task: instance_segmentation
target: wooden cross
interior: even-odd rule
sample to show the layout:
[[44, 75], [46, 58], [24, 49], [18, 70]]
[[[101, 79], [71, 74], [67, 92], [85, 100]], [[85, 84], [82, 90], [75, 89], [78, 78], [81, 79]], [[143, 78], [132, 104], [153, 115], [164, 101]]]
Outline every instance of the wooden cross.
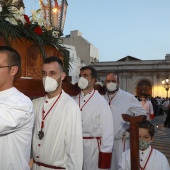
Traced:
[[147, 116], [142, 115], [138, 116], [131, 116], [126, 114], [122, 114], [122, 116], [125, 121], [130, 123], [130, 150], [131, 166], [131, 170], [139, 170], [139, 136], [138, 123], [147, 118], [145, 117]]

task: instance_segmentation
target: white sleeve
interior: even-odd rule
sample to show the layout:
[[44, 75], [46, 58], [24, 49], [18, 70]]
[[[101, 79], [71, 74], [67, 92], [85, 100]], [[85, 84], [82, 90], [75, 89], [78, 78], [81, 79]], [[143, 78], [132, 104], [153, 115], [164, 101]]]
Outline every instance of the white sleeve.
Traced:
[[109, 106], [104, 100], [104, 102], [100, 109], [101, 114], [100, 121], [100, 126], [102, 135], [101, 140], [100, 150], [99, 155], [99, 168], [101, 168], [105, 169], [110, 168], [109, 165], [111, 161], [112, 150], [114, 141], [114, 136], [113, 121], [112, 114]]
[[76, 103], [72, 105], [71, 104], [68, 108], [68, 114], [69, 114], [65, 123], [67, 123], [66, 140], [66, 150], [68, 157], [67, 163], [66, 167], [68, 167], [65, 169], [72, 170], [80, 170], [82, 169], [83, 161], [83, 143], [82, 132], [81, 117], [81, 113], [79, 108], [78, 107]]
[[109, 106], [106, 104], [105, 106], [100, 109], [102, 109], [101, 112], [100, 123], [102, 134], [100, 150], [103, 152], [111, 152], [113, 147], [114, 135], [113, 123], [113, 119], [111, 111]]
[[119, 161], [119, 169], [117, 170], [131, 170], [130, 167], [130, 150], [128, 150], [124, 152], [123, 151], [122, 156]]
[[9, 99], [8, 103], [0, 103], [0, 135], [5, 134], [11, 133], [11, 132], [15, 131], [25, 125], [31, 120], [29, 119], [34, 119], [33, 110], [33, 106], [31, 101], [29, 99], [28, 101], [24, 100], [20, 97], [16, 96], [17, 97], [13, 96]]
[[146, 115], [146, 112], [139, 101], [133, 96], [131, 96], [129, 106], [130, 104], [129, 109], [126, 114], [128, 114], [132, 116]]

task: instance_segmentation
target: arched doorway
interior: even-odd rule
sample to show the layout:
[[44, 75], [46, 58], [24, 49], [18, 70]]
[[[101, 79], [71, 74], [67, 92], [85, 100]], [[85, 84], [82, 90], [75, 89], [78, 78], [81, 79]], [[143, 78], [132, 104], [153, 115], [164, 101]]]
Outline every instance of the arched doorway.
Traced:
[[143, 93], [145, 93], [151, 96], [152, 96], [152, 87], [151, 83], [147, 80], [141, 80], [137, 85], [137, 93], [136, 91], [137, 96], [139, 96]]

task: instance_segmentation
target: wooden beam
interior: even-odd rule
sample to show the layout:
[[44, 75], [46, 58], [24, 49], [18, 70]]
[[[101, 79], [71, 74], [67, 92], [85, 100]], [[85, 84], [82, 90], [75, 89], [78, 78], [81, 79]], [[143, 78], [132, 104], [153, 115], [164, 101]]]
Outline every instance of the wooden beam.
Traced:
[[122, 114], [122, 116], [125, 121], [130, 123], [130, 150], [131, 166], [131, 170], [139, 170], [139, 136], [138, 123], [147, 118], [143, 115], [139, 116], [131, 116], [126, 114]]

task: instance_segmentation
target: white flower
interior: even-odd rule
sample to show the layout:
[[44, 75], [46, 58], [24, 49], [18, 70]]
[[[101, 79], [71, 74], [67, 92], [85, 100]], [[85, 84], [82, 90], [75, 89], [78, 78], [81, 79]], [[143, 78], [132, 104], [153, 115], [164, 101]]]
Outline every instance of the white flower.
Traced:
[[22, 23], [23, 24], [27, 23], [26, 22], [25, 17], [24, 19], [24, 15], [22, 15], [21, 17], [20, 15], [20, 20]]
[[22, 6], [19, 11], [20, 15], [24, 15], [25, 13], [24, 8]]
[[38, 25], [42, 25], [40, 26], [44, 25], [44, 24], [46, 21], [44, 17], [44, 12], [42, 11], [41, 10], [40, 15], [38, 21]]
[[0, 12], [2, 12], [2, 6], [0, 4]]
[[52, 34], [53, 37], [58, 38], [59, 32], [60, 31], [53, 31]]
[[32, 15], [32, 20], [33, 22], [37, 22], [38, 19], [37, 18], [36, 11], [33, 10], [31, 11]]
[[19, 10], [14, 6], [10, 6], [9, 8], [8, 6], [8, 10], [13, 14], [19, 14]]
[[14, 25], [18, 25], [17, 21], [14, 19], [16, 18], [10, 17], [11, 18], [7, 17], [4, 19]]

